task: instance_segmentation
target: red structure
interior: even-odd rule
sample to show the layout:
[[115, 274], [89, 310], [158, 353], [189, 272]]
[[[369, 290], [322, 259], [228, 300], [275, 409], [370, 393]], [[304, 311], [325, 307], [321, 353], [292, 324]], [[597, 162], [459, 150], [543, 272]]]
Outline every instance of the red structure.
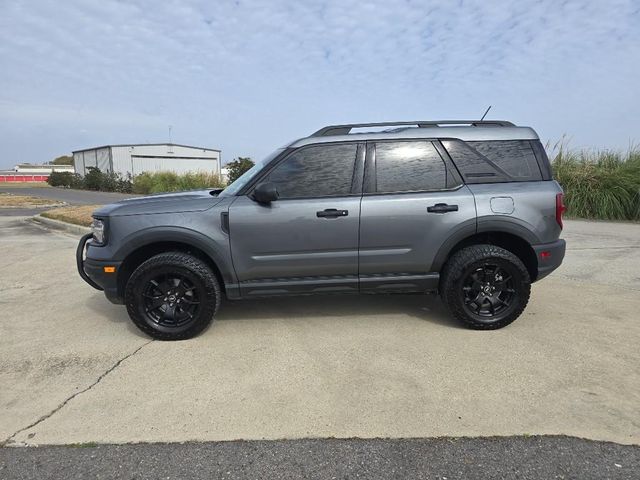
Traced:
[[9, 182], [13, 183], [28, 182], [46, 182], [49, 176], [48, 174], [0, 174], [0, 183]]

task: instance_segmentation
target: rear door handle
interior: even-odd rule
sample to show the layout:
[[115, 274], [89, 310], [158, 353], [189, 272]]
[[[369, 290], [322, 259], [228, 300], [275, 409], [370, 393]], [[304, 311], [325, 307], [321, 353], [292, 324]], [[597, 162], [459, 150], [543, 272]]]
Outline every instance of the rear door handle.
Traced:
[[348, 210], [343, 210], [335, 209], [331, 208], [333, 209], [326, 209], [322, 211], [317, 211], [316, 214], [318, 218], [334, 218], [348, 216]]
[[434, 205], [427, 207], [427, 211], [430, 213], [443, 213], [455, 211], [458, 211], [458, 205], [449, 205], [445, 203], [438, 203]]

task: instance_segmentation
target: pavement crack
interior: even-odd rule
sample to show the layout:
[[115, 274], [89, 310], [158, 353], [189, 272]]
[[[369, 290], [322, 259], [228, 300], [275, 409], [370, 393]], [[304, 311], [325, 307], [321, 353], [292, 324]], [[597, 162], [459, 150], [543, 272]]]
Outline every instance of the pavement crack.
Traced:
[[42, 416], [34, 422], [18, 430], [1, 442], [0, 443], [0, 447], [10, 444], [17, 435], [36, 426], [51, 417], [58, 412], [72, 400], [78, 396], [93, 389], [97, 385], [108, 375], [116, 369], [126, 360], [132, 357], [145, 347], [155, 340], [151, 339], [140, 346], [130, 353], [121, 358], [103, 373], [92, 383], [87, 387], [73, 394], [48, 413]]

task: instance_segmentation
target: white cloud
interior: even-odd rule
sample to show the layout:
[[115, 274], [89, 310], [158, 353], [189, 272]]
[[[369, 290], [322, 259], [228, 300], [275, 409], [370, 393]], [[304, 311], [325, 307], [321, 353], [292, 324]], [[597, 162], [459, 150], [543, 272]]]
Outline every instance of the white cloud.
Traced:
[[18, 155], [21, 160], [42, 161], [80, 146], [126, 141], [165, 140], [167, 124], [173, 124], [176, 141], [221, 147], [227, 159], [237, 155], [262, 155], [290, 138], [305, 135], [327, 122], [478, 116], [489, 103], [494, 105], [493, 115], [536, 127], [543, 138], [555, 139], [567, 132], [578, 146], [623, 147], [638, 134], [636, 115], [640, 102], [636, 81], [640, 51], [640, 9], [634, 0], [590, 1], [462, 1], [458, 2], [386, 1], [191, 1], [21, 1], [5, 0], [0, 5], [0, 166], [10, 165]]

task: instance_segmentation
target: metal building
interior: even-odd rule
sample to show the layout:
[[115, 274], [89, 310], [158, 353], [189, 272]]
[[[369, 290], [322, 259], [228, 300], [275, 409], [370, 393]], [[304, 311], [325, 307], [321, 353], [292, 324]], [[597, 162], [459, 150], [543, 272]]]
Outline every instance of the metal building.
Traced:
[[96, 167], [103, 172], [115, 172], [124, 176], [128, 174], [134, 176], [144, 172], [171, 171], [176, 173], [195, 172], [205, 172], [220, 175], [221, 171], [221, 159], [220, 150], [191, 146], [171, 144], [137, 144], [133, 145], [110, 145], [75, 151], [73, 153], [75, 173], [85, 176], [88, 167]]

